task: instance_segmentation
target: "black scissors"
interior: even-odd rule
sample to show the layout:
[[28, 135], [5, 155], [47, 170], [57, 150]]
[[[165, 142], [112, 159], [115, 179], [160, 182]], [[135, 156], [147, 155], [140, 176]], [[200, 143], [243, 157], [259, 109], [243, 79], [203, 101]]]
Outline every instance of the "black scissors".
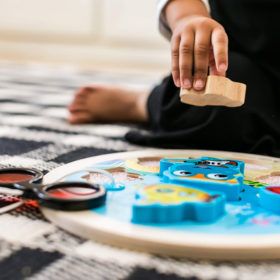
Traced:
[[100, 173], [110, 178], [111, 184], [107, 184], [107, 188], [102, 184], [89, 183], [76, 181], [70, 182], [58, 182], [46, 185], [42, 184], [43, 174], [42, 172], [36, 169], [22, 168], [5, 168], [0, 170], [0, 183], [1, 193], [13, 194], [13, 191], [19, 191], [21, 198], [28, 199], [37, 200], [40, 205], [50, 208], [69, 211], [90, 209], [95, 208], [104, 204], [106, 200], [107, 189], [110, 190], [122, 190], [116, 186], [114, 179], [112, 175], [104, 170], [91, 168], [81, 170], [68, 174], [59, 180], [78, 172], [85, 171]]

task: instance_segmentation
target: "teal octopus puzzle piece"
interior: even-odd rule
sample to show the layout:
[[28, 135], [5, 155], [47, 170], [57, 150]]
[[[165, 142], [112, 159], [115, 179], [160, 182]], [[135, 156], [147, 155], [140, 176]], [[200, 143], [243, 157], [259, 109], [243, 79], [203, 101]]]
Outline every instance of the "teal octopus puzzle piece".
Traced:
[[224, 193], [228, 201], [237, 201], [240, 197], [240, 193], [243, 189], [244, 171], [244, 162], [240, 161], [219, 159], [214, 158], [203, 157], [199, 159], [165, 159], [160, 161], [160, 175], [164, 183], [172, 183], [194, 187], [197, 187], [204, 190], [216, 191]]
[[222, 159], [210, 157], [202, 157], [199, 159], [162, 159], [160, 162], [160, 173], [159, 171], [160, 176], [163, 176], [163, 172], [167, 170], [168, 170], [168, 168], [175, 164], [187, 164], [192, 166], [205, 167], [219, 167], [229, 169], [236, 170], [237, 173], [240, 173], [244, 175], [245, 165], [246, 164], [242, 161], [227, 159]]

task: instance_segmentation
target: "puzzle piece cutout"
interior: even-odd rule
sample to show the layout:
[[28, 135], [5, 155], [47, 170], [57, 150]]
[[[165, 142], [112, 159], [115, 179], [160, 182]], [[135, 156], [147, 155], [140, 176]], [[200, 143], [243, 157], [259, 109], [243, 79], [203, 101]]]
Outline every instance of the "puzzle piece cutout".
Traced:
[[200, 91], [194, 90], [193, 88], [189, 90], [187, 89], [181, 88], [180, 95], [181, 102], [193, 105], [200, 106], [204, 106], [208, 105], [217, 106], [238, 107], [243, 105], [245, 101], [246, 89], [246, 84], [234, 82], [227, 78], [221, 76], [209, 75], [207, 78], [206, 84], [204, 89]]

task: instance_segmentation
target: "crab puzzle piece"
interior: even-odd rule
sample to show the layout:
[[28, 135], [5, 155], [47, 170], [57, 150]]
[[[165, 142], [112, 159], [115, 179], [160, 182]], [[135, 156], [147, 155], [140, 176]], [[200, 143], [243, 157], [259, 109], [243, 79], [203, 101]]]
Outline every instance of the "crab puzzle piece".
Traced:
[[232, 201], [239, 200], [241, 190], [243, 189], [244, 169], [244, 163], [240, 161], [226, 160], [204, 157], [196, 160], [176, 159], [165, 159], [160, 161], [160, 175], [165, 183], [172, 183], [194, 187], [197, 187], [204, 190], [221, 192], [225, 194], [227, 200]]
[[225, 200], [225, 195], [217, 192], [207, 192], [199, 189], [182, 186], [174, 184], [167, 184], [158, 184], [146, 186], [137, 191], [134, 204], [132, 208], [132, 221], [138, 223], [167, 223], [180, 222], [186, 220], [193, 220], [199, 222], [212, 222], [224, 214]]
[[198, 91], [192, 89], [188, 90], [182, 88], [180, 94], [181, 102], [193, 105], [200, 106], [204, 106], [208, 105], [219, 106], [235, 107], [242, 106], [245, 101], [246, 85], [241, 83], [234, 82], [229, 79], [225, 77], [211, 75], [208, 76], [204, 90]]

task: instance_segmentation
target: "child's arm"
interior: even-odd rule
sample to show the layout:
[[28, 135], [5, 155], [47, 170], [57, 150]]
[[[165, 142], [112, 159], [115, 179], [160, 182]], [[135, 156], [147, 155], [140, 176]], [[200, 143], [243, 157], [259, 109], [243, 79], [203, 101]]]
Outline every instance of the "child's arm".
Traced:
[[[177, 87], [183, 87], [189, 89], [193, 86], [195, 90], [200, 90], [204, 88], [209, 66], [210, 68], [210, 74], [224, 76], [228, 66], [228, 37], [223, 27], [217, 22], [211, 18], [204, 4], [199, 0], [172, 0], [165, 6], [165, 15], [168, 23], [172, 31], [171, 45], [172, 55], [172, 73], [174, 81]], [[194, 75], [192, 77], [192, 70]]]

